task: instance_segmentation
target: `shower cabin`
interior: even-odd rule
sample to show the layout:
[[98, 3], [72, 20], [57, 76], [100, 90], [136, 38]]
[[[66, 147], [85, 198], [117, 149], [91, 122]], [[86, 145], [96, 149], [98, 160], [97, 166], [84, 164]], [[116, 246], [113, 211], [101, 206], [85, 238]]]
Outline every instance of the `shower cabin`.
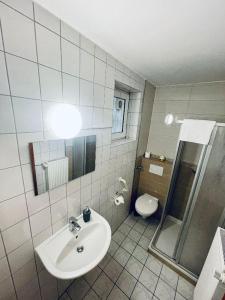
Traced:
[[208, 145], [201, 144], [179, 140], [177, 148], [176, 157], [173, 164], [173, 168], [169, 191], [167, 196], [167, 200], [164, 208], [159, 226], [150, 244], [150, 250], [159, 256], [173, 263], [191, 278], [195, 279], [199, 276], [215, 233], [218, 226], [225, 227], [225, 124], [219, 123], [214, 126]]

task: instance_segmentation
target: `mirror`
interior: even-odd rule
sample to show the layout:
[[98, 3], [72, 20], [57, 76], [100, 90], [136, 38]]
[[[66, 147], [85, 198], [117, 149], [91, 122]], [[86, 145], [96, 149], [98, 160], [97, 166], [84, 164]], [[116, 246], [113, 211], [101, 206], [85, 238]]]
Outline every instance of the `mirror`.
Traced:
[[34, 142], [29, 144], [34, 186], [34, 191], [35, 195], [39, 195], [77, 178], [94, 171], [95, 169], [96, 143], [96, 135], [81, 137], [65, 140], [55, 140]]

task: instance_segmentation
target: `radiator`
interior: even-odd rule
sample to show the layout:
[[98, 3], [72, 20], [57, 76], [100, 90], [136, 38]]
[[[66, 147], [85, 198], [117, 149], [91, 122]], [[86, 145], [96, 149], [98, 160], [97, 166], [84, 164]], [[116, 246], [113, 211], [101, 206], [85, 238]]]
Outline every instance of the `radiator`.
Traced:
[[66, 156], [65, 158], [49, 161], [47, 165], [47, 169], [48, 185], [49, 189], [52, 189], [58, 186], [68, 182], [68, 159]]

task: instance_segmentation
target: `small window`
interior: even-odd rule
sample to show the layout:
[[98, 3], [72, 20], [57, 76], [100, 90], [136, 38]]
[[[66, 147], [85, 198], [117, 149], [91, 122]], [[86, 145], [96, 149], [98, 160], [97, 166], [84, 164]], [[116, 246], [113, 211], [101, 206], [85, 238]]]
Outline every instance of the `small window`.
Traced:
[[113, 106], [112, 125], [112, 134], [113, 139], [118, 139], [127, 137], [126, 136], [127, 114], [128, 110], [129, 94], [124, 92], [120, 92], [117, 90], [114, 97], [113, 102]]

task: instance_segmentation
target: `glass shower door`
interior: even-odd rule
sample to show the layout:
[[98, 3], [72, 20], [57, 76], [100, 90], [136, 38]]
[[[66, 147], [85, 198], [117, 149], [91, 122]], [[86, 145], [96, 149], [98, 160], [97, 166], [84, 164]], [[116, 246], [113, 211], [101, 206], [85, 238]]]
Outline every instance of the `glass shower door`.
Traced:
[[192, 206], [190, 209], [189, 218], [186, 224], [186, 228], [183, 233], [182, 240], [177, 252], [177, 260], [180, 265], [194, 274], [199, 275], [205, 260], [216, 230], [218, 226], [222, 226], [225, 217], [224, 213], [225, 203], [225, 127], [218, 127], [216, 133], [213, 145], [208, 148], [203, 164], [199, 179], [193, 199]]
[[161, 226], [154, 244], [156, 248], [171, 258], [175, 259], [176, 255], [176, 251], [178, 247], [181, 233], [184, 226], [185, 218], [190, 206], [191, 196], [193, 192], [192, 188], [198, 177], [198, 172], [199, 172], [202, 159], [203, 147], [202, 145], [193, 143], [180, 141], [174, 166], [168, 197], [164, 211]]

